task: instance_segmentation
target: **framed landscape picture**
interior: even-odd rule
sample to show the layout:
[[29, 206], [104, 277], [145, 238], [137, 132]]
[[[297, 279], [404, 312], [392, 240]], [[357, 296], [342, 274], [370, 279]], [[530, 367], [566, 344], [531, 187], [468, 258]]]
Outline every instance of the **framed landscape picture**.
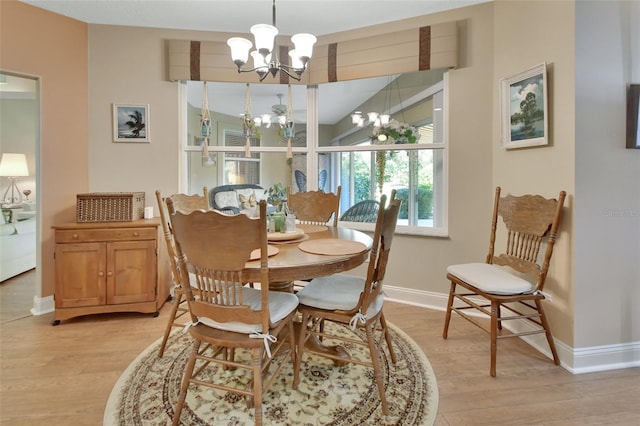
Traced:
[[502, 146], [507, 149], [546, 145], [548, 144], [548, 123], [546, 63], [539, 65], [510, 77], [501, 80], [500, 90], [502, 130]]
[[113, 104], [113, 134], [114, 142], [118, 142], [137, 143], [141, 142], [146, 143], [150, 142], [149, 135], [149, 105], [133, 105]]

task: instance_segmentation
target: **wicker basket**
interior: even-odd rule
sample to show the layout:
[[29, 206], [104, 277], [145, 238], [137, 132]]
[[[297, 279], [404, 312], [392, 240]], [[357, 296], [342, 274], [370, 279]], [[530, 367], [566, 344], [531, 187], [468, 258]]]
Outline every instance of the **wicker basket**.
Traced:
[[120, 192], [116, 193], [97, 193], [77, 194], [77, 222], [106, 222], [133, 221], [142, 219], [144, 215], [145, 197], [145, 192], [133, 192], [131, 193]]

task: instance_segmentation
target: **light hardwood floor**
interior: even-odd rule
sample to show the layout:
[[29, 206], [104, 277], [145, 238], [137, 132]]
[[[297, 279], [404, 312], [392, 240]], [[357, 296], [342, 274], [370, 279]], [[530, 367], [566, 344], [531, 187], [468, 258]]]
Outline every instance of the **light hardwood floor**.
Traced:
[[[400, 327], [420, 345], [427, 355], [436, 373], [440, 396], [437, 425], [640, 425], [640, 368], [574, 375], [559, 367], [517, 338], [498, 342], [498, 376], [492, 379], [488, 373], [489, 361], [488, 336], [459, 317], [453, 317], [448, 340], [441, 339], [444, 312], [387, 302], [384, 309], [388, 320]], [[166, 303], [158, 318], [143, 314], [110, 314], [89, 316], [62, 322], [58, 327], [51, 326], [52, 313], [36, 317], [28, 315], [33, 293], [15, 290], [12, 286], [31, 285], [28, 273], [0, 284], [2, 319], [0, 330], [0, 424], [14, 426], [28, 425], [101, 426], [105, 405], [113, 385], [130, 362], [146, 347], [161, 337], [171, 305]], [[12, 319], [4, 316], [10, 309], [15, 313]]]

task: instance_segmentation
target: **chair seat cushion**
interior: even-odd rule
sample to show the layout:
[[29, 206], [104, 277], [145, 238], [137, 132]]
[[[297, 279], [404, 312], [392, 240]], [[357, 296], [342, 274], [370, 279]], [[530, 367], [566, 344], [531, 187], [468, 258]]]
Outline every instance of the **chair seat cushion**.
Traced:
[[[335, 274], [330, 276], [315, 278], [305, 285], [297, 294], [300, 304], [311, 307], [328, 310], [343, 310], [348, 311], [354, 309], [357, 305], [365, 283], [365, 279], [359, 277], [343, 274]], [[367, 317], [371, 317], [378, 313], [382, 308], [384, 300], [384, 296], [380, 293], [373, 304], [372, 303], [366, 313]]]
[[498, 295], [521, 294], [532, 292], [534, 287], [531, 283], [515, 275], [496, 265], [484, 263], [468, 263], [464, 264], [451, 265], [447, 267], [447, 272], [452, 275], [473, 286], [484, 292]]
[[[294, 294], [281, 292], [269, 291], [269, 310], [271, 323], [276, 323], [288, 316], [291, 312], [295, 311], [298, 305], [298, 299]], [[246, 334], [250, 334], [254, 332], [262, 332], [262, 324], [248, 324], [236, 321], [221, 323], [205, 317], [200, 317], [199, 322], [213, 328]], [[261, 289], [242, 287], [244, 305], [250, 306], [252, 310], [259, 310], [261, 306]]]

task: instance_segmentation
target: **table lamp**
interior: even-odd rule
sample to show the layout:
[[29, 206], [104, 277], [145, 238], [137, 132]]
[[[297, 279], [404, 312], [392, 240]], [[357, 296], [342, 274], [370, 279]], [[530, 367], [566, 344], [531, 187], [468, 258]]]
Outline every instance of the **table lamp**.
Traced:
[[3, 203], [11, 205], [20, 204], [23, 198], [21, 192], [17, 186], [16, 182], [18, 177], [29, 176], [26, 158], [26, 154], [12, 153], [3, 153], [0, 162], [0, 176], [4, 177], [8, 177], [11, 183], [5, 192], [2, 199]]

